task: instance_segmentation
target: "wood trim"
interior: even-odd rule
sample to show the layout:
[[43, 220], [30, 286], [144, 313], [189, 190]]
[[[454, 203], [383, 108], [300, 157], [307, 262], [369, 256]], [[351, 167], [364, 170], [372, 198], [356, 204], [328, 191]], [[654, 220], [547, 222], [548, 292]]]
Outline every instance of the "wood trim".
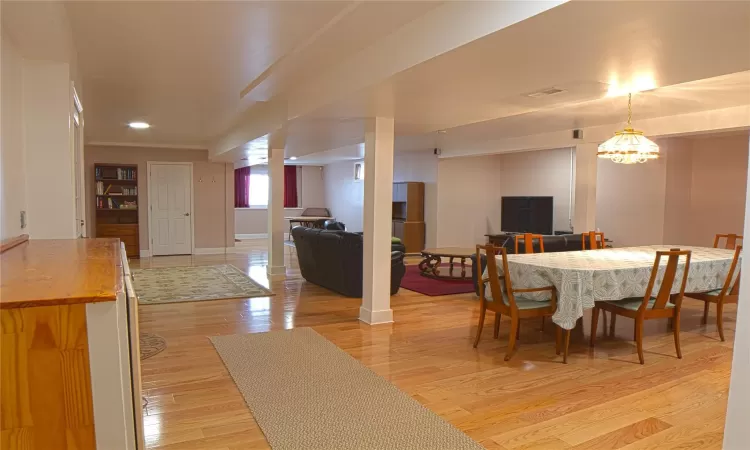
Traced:
[[4, 240], [0, 244], [0, 254], [29, 240], [29, 234], [23, 234], [18, 236]]

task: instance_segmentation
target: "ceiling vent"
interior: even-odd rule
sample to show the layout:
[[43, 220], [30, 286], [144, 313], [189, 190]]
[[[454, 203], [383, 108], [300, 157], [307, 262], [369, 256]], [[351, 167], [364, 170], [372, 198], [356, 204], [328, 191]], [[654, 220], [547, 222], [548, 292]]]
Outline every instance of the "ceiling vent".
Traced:
[[563, 89], [552, 87], [530, 93], [525, 96], [532, 98], [540, 98], [549, 96], [565, 92], [567, 92]]

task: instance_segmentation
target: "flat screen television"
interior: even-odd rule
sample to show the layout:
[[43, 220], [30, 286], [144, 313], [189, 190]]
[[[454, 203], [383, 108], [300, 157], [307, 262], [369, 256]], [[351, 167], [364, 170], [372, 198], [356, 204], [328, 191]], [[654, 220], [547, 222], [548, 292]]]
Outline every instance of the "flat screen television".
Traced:
[[531, 233], [548, 235], [552, 235], [554, 226], [553, 219], [553, 197], [539, 196], [529, 197], [502, 197], [501, 202], [501, 230], [504, 232]]

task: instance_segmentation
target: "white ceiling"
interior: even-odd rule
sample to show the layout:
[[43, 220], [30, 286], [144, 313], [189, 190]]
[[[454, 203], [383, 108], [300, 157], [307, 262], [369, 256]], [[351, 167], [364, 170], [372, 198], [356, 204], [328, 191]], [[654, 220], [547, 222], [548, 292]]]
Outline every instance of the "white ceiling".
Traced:
[[[363, 137], [363, 118], [377, 114], [393, 114], [396, 120], [397, 150], [422, 149], [443, 141], [487, 140], [622, 121], [625, 108], [623, 99], [604, 97], [614, 81], [626, 84], [636, 78], [650, 78], [657, 89], [635, 96], [635, 119], [750, 104], [750, 2], [722, 1], [669, 2], [665, 1], [572, 1], [559, 6], [554, 0], [547, 2], [436, 2], [278, 1], [256, 2], [147, 2], [119, 1], [66, 3], [84, 85], [87, 142], [110, 142], [208, 148], [234, 127], [256, 124], [256, 129], [241, 136], [233, 150], [217, 157], [223, 160], [240, 160], [249, 148], [259, 150], [263, 141], [245, 144], [288, 119], [287, 155], [318, 161], [357, 157]], [[550, 86], [566, 92], [537, 100], [524, 95]], [[154, 126], [149, 130], [136, 132], [125, 127], [130, 120], [146, 120]], [[438, 129], [449, 129], [441, 139], [435, 136]]]
[[[257, 102], [267, 100], [298, 80], [326, 69], [329, 65], [385, 35], [438, 4], [434, 2], [378, 2], [359, 4], [355, 10], [348, 10], [355, 2], [335, 1], [266, 1], [198, 2], [106, 1], [102, 2], [67, 2], [67, 7], [84, 81], [88, 141], [148, 143], [204, 148], [233, 122], [239, 113]], [[145, 131], [130, 131], [125, 125], [135, 119], [152, 123], [152, 129]], [[254, 81], [258, 85], [241, 100], [240, 92]], [[321, 29], [326, 32], [316, 38]], [[345, 13], [344, 20], [336, 17]]]
[[[376, 86], [334, 103], [292, 123], [292, 154], [302, 155], [324, 149], [350, 145], [362, 140], [363, 121], [354, 118], [368, 116], [368, 100], [392, 91], [398, 150], [421, 149], [469, 139], [495, 140], [500, 138], [619, 122], [625, 119], [626, 100], [607, 97], [607, 91], [614, 80], [621, 85], [635, 79], [650, 78], [657, 89], [635, 96], [636, 118], [655, 117], [750, 104], [748, 73], [750, 69], [750, 2], [570, 2], [407, 70]], [[523, 94], [557, 86], [567, 92], [534, 100]], [[437, 137], [435, 130], [449, 129], [445, 137]]]

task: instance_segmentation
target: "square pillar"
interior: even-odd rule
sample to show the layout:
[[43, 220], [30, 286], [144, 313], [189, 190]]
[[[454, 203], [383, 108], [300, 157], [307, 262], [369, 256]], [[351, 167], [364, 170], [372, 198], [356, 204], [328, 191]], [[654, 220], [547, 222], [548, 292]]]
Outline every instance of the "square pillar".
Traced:
[[[733, 358], [726, 419], [724, 433], [723, 448], [730, 450], [747, 448], [748, 442], [750, 442], [750, 427], [748, 427], [748, 418], [750, 414], [750, 365], [750, 288], [750, 283], [743, 282], [739, 295], [737, 310]], [[750, 176], [746, 189], [746, 197], [744, 229], [744, 236], [750, 235]], [[750, 259], [744, 254], [741, 263], [741, 275], [747, 276], [750, 272]], [[750, 139], [747, 147], [750, 152]]]
[[267, 210], [268, 214], [268, 258], [267, 273], [270, 280], [281, 280], [285, 278], [284, 251], [284, 235], [285, 231], [284, 216], [284, 170], [285, 134], [283, 130], [271, 134], [269, 138], [268, 159], [268, 181], [269, 185]]
[[375, 117], [367, 119], [365, 130], [364, 190], [363, 281], [363, 297], [360, 312], [360, 320], [368, 324], [389, 323], [393, 321], [393, 315], [390, 306], [391, 254], [392, 218], [393, 163], [394, 141], [394, 118]]
[[597, 156], [598, 144], [578, 144], [575, 148], [575, 172], [574, 195], [574, 204], [573, 227], [575, 233], [582, 233], [596, 230], [596, 200], [597, 168], [598, 160]]

